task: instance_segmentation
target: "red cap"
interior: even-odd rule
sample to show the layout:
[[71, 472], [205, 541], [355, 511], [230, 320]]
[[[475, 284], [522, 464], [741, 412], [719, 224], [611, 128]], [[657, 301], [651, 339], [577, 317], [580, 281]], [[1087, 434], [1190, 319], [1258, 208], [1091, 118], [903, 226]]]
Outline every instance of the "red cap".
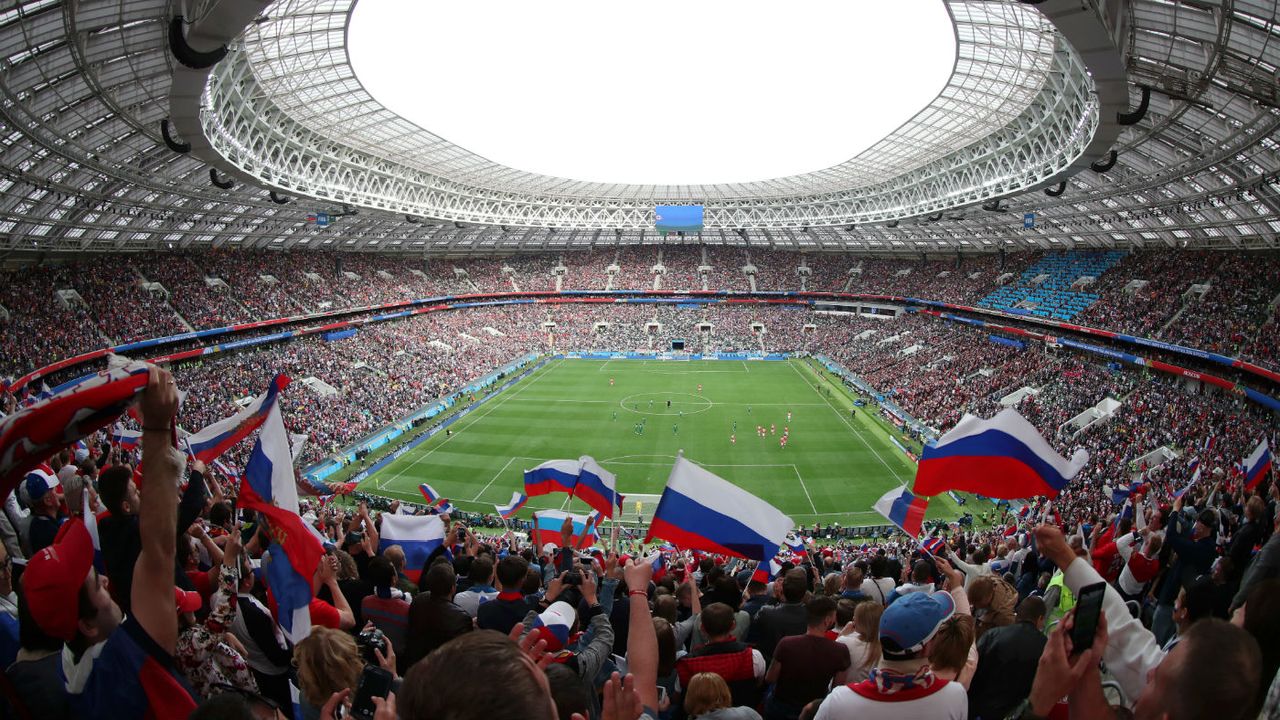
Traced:
[[74, 639], [78, 630], [79, 591], [93, 566], [94, 552], [93, 543], [88, 531], [78, 518], [67, 522], [60, 541], [39, 551], [29, 560], [22, 579], [22, 585], [28, 608], [37, 625], [48, 635], [67, 641]]
[[200, 610], [203, 604], [202, 596], [197, 592], [193, 591], [186, 591], [175, 586], [174, 591], [176, 608], [179, 613], [194, 613]]

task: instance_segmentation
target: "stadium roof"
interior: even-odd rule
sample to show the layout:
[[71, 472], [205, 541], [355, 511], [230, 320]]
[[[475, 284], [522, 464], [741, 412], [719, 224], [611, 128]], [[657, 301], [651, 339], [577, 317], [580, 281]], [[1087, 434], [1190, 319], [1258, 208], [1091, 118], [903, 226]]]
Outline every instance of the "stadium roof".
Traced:
[[[819, 250], [922, 252], [1033, 248], [1164, 246], [1276, 247], [1278, 150], [1276, 4], [1258, 1], [1116, 0], [1083, 6], [1076, 0], [1046, 0], [1038, 4], [952, 0], [945, 3], [956, 25], [958, 60], [949, 84], [930, 106], [867, 151], [825, 170], [769, 180], [714, 186], [613, 185], [538, 175], [497, 165], [392, 116], [361, 88], [344, 51], [351, 0], [196, 0], [174, 24], [175, 6], [156, 0], [28, 0], [0, 13], [0, 154], [0, 253], [137, 250], [174, 245], [471, 252], [574, 248], [625, 242], [690, 242], [695, 238], [659, 238], [651, 228], [655, 202], [702, 202], [708, 210], [702, 242]], [[340, 216], [327, 228], [308, 221], [306, 215], [324, 211]], [[1023, 213], [1035, 213], [1035, 228], [1023, 229]]]

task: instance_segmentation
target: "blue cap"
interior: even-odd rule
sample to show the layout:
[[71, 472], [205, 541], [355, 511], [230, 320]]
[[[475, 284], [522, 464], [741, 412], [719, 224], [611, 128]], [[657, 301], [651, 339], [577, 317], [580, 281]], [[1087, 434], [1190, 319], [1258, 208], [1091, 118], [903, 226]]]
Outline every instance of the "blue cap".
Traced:
[[36, 470], [29, 473], [26, 477], [26, 486], [28, 498], [32, 502], [40, 500], [46, 493], [59, 485], [58, 480], [53, 476], [48, 474], [41, 470]]
[[888, 657], [908, 655], [919, 651], [934, 636], [945, 621], [952, 617], [955, 611], [955, 602], [948, 592], [936, 592], [932, 594], [921, 592], [913, 592], [899, 598], [887, 607], [881, 618], [879, 634], [882, 641], [890, 639], [896, 648], [884, 647], [883, 652]]

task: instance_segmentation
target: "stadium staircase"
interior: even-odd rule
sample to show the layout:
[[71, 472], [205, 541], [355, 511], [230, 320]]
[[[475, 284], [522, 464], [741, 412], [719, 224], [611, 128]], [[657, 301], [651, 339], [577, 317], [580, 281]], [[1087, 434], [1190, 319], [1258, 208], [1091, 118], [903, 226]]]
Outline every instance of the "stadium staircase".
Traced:
[[1101, 252], [1060, 252], [1047, 254], [1030, 266], [1008, 285], [1000, 288], [978, 301], [978, 306], [1016, 314], [1029, 315], [1056, 320], [1070, 320], [1098, 300], [1101, 295], [1075, 289], [1083, 278], [1097, 278], [1120, 261], [1126, 254], [1121, 251]]

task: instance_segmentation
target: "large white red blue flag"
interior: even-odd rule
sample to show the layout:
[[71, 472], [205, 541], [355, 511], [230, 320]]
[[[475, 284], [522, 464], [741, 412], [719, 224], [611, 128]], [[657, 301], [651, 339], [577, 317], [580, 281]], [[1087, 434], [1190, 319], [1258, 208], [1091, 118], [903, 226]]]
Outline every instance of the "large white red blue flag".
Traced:
[[572, 524], [570, 543], [573, 547], [588, 547], [599, 540], [596, 532], [597, 520], [596, 514], [586, 515], [578, 515], [556, 510], [540, 510], [533, 514], [534, 525], [530, 534], [535, 547], [539, 549], [549, 543], [558, 547], [562, 544], [561, 530], [566, 518], [571, 518]]
[[[279, 394], [291, 381], [285, 374], [279, 374], [273, 378], [267, 390], [234, 415], [220, 420], [185, 438], [189, 452], [196, 459], [209, 463], [240, 442], [264, 423], [270, 410], [275, 406]], [[289, 455], [291, 465], [293, 456], [286, 433], [285, 448]]]
[[883, 495], [874, 505], [874, 509], [895, 525], [912, 537], [918, 537], [921, 533], [924, 519], [928, 504], [928, 498], [914, 496], [904, 486], [893, 489]]
[[602, 467], [590, 456], [579, 457], [580, 469], [574, 493], [575, 497], [579, 498], [605, 517], [613, 517], [615, 509], [621, 508], [624, 496], [617, 492], [615, 475]]
[[1252, 492], [1267, 475], [1272, 465], [1272, 457], [1267, 440], [1264, 438], [1255, 448], [1251, 454], [1243, 460], [1243, 468], [1245, 479], [1245, 489]]
[[703, 550], [763, 561], [773, 558], [795, 524], [790, 518], [768, 503], [684, 458], [681, 452], [676, 459], [644, 542], [659, 538], [667, 540], [682, 548]]
[[556, 492], [573, 493], [577, 485], [581, 467], [581, 461], [563, 459], [547, 461], [530, 470], [524, 471], [525, 494], [531, 497], [535, 497]]
[[398, 545], [403, 549], [405, 556], [405, 574], [415, 583], [420, 577], [422, 566], [434, 551], [443, 544], [445, 537], [444, 523], [440, 515], [411, 515], [383, 514], [379, 540], [379, 553], [383, 552], [392, 545]]
[[296, 643], [310, 633], [309, 605], [312, 599], [312, 580], [323, 554], [323, 547], [298, 514], [297, 490], [288, 438], [278, 406], [272, 404], [262, 425], [262, 430], [246, 464], [238, 501], [240, 506], [257, 512], [266, 518], [269, 529], [269, 562], [264, 563], [264, 570], [270, 590], [277, 603], [279, 624]]
[[967, 414], [934, 444], [924, 446], [913, 489], [916, 495], [933, 496], [949, 490], [965, 491], [997, 499], [1022, 499], [1040, 496], [1056, 497], [1088, 462], [1089, 454], [1085, 449], [1077, 449], [1070, 460], [1059, 455], [1031, 424], [1011, 408], [1007, 408], [989, 420]]
[[72, 387], [27, 406], [0, 420], [0, 500], [6, 497], [31, 470], [60, 450], [104, 427], [116, 420], [147, 385], [150, 367], [143, 362], [130, 362], [99, 373]]

